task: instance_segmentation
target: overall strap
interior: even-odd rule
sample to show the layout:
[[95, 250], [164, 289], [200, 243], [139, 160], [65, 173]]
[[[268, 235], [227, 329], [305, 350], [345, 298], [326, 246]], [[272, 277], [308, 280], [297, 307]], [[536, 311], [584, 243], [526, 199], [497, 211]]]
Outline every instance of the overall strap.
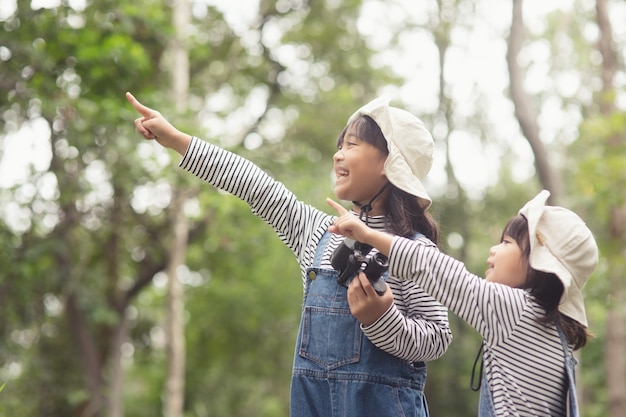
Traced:
[[[564, 333], [559, 323], [557, 323], [556, 326], [563, 349], [564, 353], [564, 356], [567, 361], [568, 357], [570, 359], [572, 364], [575, 365], [577, 364], [577, 360], [575, 358], [573, 354], [570, 350], [566, 340], [565, 337]], [[575, 383], [575, 380], [571, 382]]]
[[305, 281], [303, 299], [303, 307], [306, 302], [309, 293], [310, 287], [312, 280], [314, 280], [317, 273], [313, 270], [320, 267], [323, 254], [329, 240], [332, 234], [327, 228], [324, 233], [320, 239], [316, 248], [313, 261], [311, 265], [307, 269], [304, 276]]
[[564, 362], [568, 379], [568, 390], [566, 406], [567, 406], [567, 415], [571, 417], [579, 417], [579, 409], [577, 399], [575, 382], [575, 368], [577, 361], [569, 348], [563, 331], [559, 323], [557, 321], [556, 327], [560, 338], [564, 353]]
[[316, 249], [313, 262], [312, 267], [318, 267], [320, 266], [323, 254], [329, 240], [332, 234], [332, 233], [327, 230], [324, 233], [319, 242]]

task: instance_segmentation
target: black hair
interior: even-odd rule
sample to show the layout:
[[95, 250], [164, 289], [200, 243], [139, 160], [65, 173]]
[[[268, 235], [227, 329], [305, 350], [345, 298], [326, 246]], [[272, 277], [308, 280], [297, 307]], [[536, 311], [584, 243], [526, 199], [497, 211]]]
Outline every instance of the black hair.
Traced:
[[[391, 183], [387, 188], [386, 198], [383, 203], [383, 207], [386, 214], [386, 225], [394, 234], [405, 237], [412, 237], [416, 232], [420, 232], [437, 245], [439, 238], [439, 226], [427, 209], [427, 205], [425, 201], [402, 190]], [[362, 115], [344, 128], [339, 137], [337, 143], [338, 149], [342, 146], [345, 135], [350, 127], [359, 139], [375, 147], [385, 155], [389, 154], [387, 142], [379, 126], [370, 116]]]
[[582, 348], [590, 335], [581, 323], [561, 313], [558, 308], [564, 289], [563, 285], [557, 275], [553, 273], [535, 270], [529, 265], [530, 249], [530, 243], [527, 219], [521, 215], [517, 215], [508, 222], [503, 231], [502, 238], [506, 235], [515, 240], [522, 252], [522, 261], [526, 265], [527, 274], [523, 288], [528, 290], [539, 305], [545, 309], [546, 313], [544, 317], [537, 318], [537, 322], [546, 325], [560, 325], [568, 342], [573, 345], [575, 350]]

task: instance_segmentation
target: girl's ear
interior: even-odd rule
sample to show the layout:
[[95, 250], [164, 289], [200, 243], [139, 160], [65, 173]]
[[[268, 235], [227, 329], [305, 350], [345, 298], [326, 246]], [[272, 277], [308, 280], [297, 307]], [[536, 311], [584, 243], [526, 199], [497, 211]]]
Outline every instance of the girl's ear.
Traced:
[[386, 157], [382, 162], [381, 167], [380, 174], [386, 177], [386, 168], [385, 170], [386, 162]]

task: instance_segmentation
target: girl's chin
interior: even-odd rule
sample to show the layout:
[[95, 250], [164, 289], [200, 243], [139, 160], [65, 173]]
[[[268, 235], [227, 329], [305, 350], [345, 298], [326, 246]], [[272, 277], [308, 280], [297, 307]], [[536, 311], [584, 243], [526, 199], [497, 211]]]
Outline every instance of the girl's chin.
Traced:
[[341, 188], [343, 187], [335, 187], [334, 192], [335, 197], [340, 200], [348, 201], [350, 199], [347, 197], [347, 193]]
[[359, 201], [359, 199], [360, 195], [356, 194], [349, 189], [349, 187], [346, 187], [342, 185], [338, 185], [340, 186], [335, 186], [333, 191], [335, 196], [338, 200], [347, 201]]

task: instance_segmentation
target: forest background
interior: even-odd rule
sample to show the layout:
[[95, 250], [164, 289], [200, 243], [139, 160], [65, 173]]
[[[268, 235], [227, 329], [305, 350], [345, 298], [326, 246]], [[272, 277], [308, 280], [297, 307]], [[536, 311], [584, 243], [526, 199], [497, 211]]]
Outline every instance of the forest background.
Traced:
[[[600, 244], [601, 261], [585, 290], [590, 326], [595, 337], [578, 355], [578, 390], [585, 417], [622, 417], [626, 407], [626, 229], [626, 71], [626, 2], [620, 0], [525, 1], [479, 0], [263, 0], [259, 1], [145, 0], [1, 0], [0, 21], [0, 416], [65, 416], [287, 416], [290, 374], [303, 290], [296, 261], [270, 229], [239, 200], [218, 191], [176, 168], [179, 157], [138, 136], [131, 121], [137, 116], [124, 99], [126, 90], [164, 114], [178, 127], [248, 157], [284, 183], [303, 200], [323, 209], [332, 189], [332, 158], [336, 138], [352, 111], [381, 93], [421, 117], [436, 138], [436, 160], [426, 185], [434, 200], [432, 211], [442, 228], [442, 250], [464, 261], [470, 270], [482, 276], [489, 247], [498, 241], [503, 223], [542, 188], [552, 191], [551, 202], [575, 209], [587, 222]], [[474, 330], [450, 314], [455, 340], [443, 359], [430, 363], [426, 392], [432, 416], [475, 416], [478, 395], [469, 389], [471, 368], [481, 341]]]

